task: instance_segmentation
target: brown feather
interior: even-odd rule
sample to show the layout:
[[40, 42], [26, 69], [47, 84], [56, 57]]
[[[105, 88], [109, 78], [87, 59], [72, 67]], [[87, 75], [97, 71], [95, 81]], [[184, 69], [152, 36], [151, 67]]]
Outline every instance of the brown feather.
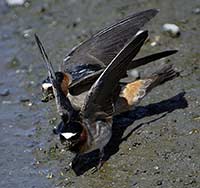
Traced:
[[67, 96], [69, 89], [68, 89], [71, 82], [71, 78], [69, 74], [63, 73], [64, 75], [63, 79], [61, 83], [61, 88], [63, 92], [65, 95], [66, 96]]
[[120, 96], [125, 98], [127, 101], [128, 105], [132, 106], [133, 105], [137, 103], [139, 99], [145, 96], [146, 92], [146, 88], [151, 84], [152, 80], [148, 79], [146, 80], [138, 80], [134, 82], [127, 84], [124, 89], [120, 95]]
[[122, 91], [121, 90], [120, 96], [117, 101], [115, 106], [116, 112], [115, 114], [119, 114], [119, 113], [127, 111], [134, 107], [137, 103], [138, 103], [155, 87], [173, 79], [178, 76], [179, 76], [179, 73], [175, 71], [172, 67], [172, 65], [167, 65], [165, 66], [154, 73], [150, 76], [146, 78], [135, 81], [126, 85]]

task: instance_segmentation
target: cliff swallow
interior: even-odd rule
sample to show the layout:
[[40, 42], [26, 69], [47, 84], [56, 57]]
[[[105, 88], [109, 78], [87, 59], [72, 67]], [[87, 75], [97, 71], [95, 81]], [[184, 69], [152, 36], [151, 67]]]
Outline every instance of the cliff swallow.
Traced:
[[[83, 104], [83, 102], [86, 95], [84, 92], [88, 91], [92, 85], [97, 79], [106, 67], [111, 61], [119, 52], [123, 47], [132, 37], [138, 33], [141, 27], [142, 27], [158, 13], [158, 10], [154, 9], [150, 9], [134, 14], [133, 14], [122, 20], [108, 27], [103, 29], [84, 42], [73, 48], [70, 53], [67, 54], [61, 67], [61, 71], [54, 74], [60, 82], [61, 87], [63, 91], [71, 100], [73, 105], [80, 109]], [[173, 54], [178, 51], [174, 50], [169, 50], [154, 54], [129, 62], [129, 70], [134, 68], [148, 63]], [[52, 86], [49, 77], [43, 81], [42, 86], [43, 97], [42, 101], [47, 102], [54, 98]]]
[[145, 31], [137, 35], [120, 51], [103, 72], [92, 86], [87, 95], [83, 106], [80, 112], [77, 112], [72, 106], [70, 102], [62, 90], [56, 76], [51, 64], [41, 43], [38, 40], [38, 45], [41, 52], [43, 58], [47, 66], [50, 81], [53, 87], [53, 91], [56, 101], [57, 108], [58, 112], [61, 117], [63, 123], [65, 124], [66, 130], [70, 127], [76, 131], [64, 132], [60, 133], [61, 140], [65, 139], [64, 144], [72, 151], [81, 154], [89, 152], [94, 150], [99, 149], [101, 154], [101, 160], [103, 156], [103, 149], [110, 139], [112, 134], [111, 127], [112, 129], [112, 117], [115, 110], [114, 106], [118, 95], [119, 97], [120, 87], [119, 80], [124, 77], [126, 77], [126, 71], [130, 61], [136, 56], [144, 42], [148, 36], [148, 32]]
[[[99, 168], [102, 164], [103, 154], [103, 149], [110, 139], [112, 134], [112, 119], [115, 114], [117, 108], [123, 108], [125, 103], [125, 108], [134, 106], [138, 102], [154, 87], [177, 76], [176, 72], [169, 66], [165, 67], [151, 76], [125, 85], [119, 81], [128, 75], [126, 73], [128, 69], [130, 61], [136, 56], [148, 36], [148, 31], [143, 31], [130, 40], [122, 49], [105, 69], [92, 86], [88, 92], [80, 112], [75, 110], [63, 91], [57, 79], [46, 54], [42, 46], [38, 43], [44, 59], [47, 65], [50, 82], [52, 84], [57, 106], [57, 108], [62, 120], [62, 128], [59, 130], [60, 140], [69, 150], [78, 154], [83, 154], [99, 149], [100, 151], [100, 159]], [[123, 105], [119, 107], [116, 105]]]

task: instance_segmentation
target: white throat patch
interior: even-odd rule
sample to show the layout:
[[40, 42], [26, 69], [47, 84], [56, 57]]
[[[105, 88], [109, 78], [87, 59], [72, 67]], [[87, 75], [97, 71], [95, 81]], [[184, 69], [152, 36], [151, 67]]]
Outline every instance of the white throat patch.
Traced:
[[69, 139], [77, 134], [78, 133], [65, 132], [67, 133], [61, 133], [61, 135], [67, 139]]
[[52, 84], [50, 83], [43, 83], [42, 86], [43, 89], [46, 90], [50, 87], [52, 87]]

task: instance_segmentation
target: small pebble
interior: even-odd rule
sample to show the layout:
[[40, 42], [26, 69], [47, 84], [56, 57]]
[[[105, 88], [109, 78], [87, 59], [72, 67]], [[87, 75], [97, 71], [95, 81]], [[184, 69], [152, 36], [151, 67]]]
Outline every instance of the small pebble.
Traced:
[[2, 89], [4, 90], [0, 90], [0, 96], [8, 96], [10, 93], [9, 89]]
[[154, 40], [149, 44], [153, 47], [159, 44], [160, 38], [160, 36], [155, 36]]
[[190, 135], [194, 134], [198, 134], [199, 132], [199, 130], [197, 129], [192, 129], [189, 133]]
[[9, 6], [22, 5], [24, 4], [26, 0], [6, 0], [6, 1]]
[[25, 2], [24, 5], [26, 8], [30, 7], [30, 2]]
[[139, 74], [138, 70], [134, 69], [130, 70], [127, 71], [128, 77], [122, 79], [119, 81], [126, 82], [131, 82], [139, 78], [140, 76], [140, 72]]
[[49, 122], [50, 124], [54, 124], [57, 119], [58, 118], [54, 117], [53, 118], [49, 120]]
[[134, 178], [132, 181], [132, 187], [134, 187], [138, 184], [136, 180]]
[[160, 186], [161, 185], [163, 184], [162, 180], [158, 180], [156, 183], [156, 185]]
[[155, 166], [154, 169], [158, 170], [160, 168], [157, 166]]
[[135, 69], [131, 70], [128, 72], [128, 76], [129, 74], [130, 76], [135, 78], [136, 79], [140, 77], [140, 76], [139, 72]]
[[29, 107], [33, 106], [33, 104], [34, 103], [30, 102], [27, 104]]
[[157, 42], [154, 41], [153, 43], [152, 41], [150, 45], [153, 47], [157, 45]]
[[12, 104], [12, 101], [2, 101], [2, 104]]
[[48, 173], [46, 177], [48, 178], [46, 179], [52, 179], [53, 178], [53, 174], [52, 173]]
[[163, 32], [171, 36], [172, 37], [178, 37], [180, 34], [180, 29], [177, 25], [168, 23], [167, 23], [163, 25]]
[[19, 99], [19, 101], [23, 103], [28, 102], [30, 102], [30, 99], [28, 97], [24, 96], [20, 96]]
[[[200, 120], [200, 116], [196, 117], [195, 116], [194, 120]], [[196, 103], [198, 104], [198, 100]]]
[[38, 165], [40, 164], [40, 161], [36, 161], [35, 164]]
[[195, 10], [194, 8], [192, 12], [195, 14], [200, 14], [200, 8], [195, 8]]
[[21, 74], [26, 72], [26, 70], [22, 69], [18, 69], [14, 72], [16, 72], [16, 74]]
[[32, 35], [33, 31], [33, 29], [26, 29], [28, 30], [24, 30], [22, 34], [23, 34], [24, 38], [28, 38]]

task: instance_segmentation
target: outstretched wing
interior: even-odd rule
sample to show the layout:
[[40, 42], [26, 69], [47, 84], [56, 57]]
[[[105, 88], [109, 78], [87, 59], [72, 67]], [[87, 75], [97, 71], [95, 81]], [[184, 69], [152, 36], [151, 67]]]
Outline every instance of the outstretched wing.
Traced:
[[57, 110], [59, 114], [63, 120], [64, 121], [69, 121], [69, 119], [72, 115], [74, 112], [74, 110], [69, 100], [64, 94], [62, 91], [60, 86], [58, 82], [57, 81], [55, 73], [53, 69], [53, 67], [43, 46], [38, 36], [35, 33], [35, 39], [41, 54], [44, 61], [47, 67], [47, 69], [50, 81], [53, 87], [53, 91], [56, 101]]
[[76, 47], [68, 54], [64, 60], [64, 66], [66, 71], [73, 70], [77, 65], [75, 64], [98, 64], [104, 67], [108, 65], [124, 46], [140, 29], [146, 23], [158, 13], [158, 10], [154, 9], [148, 9], [150, 10], [143, 11], [132, 15], [102, 30], [87, 40]]
[[[71, 95], [78, 95], [85, 91], [89, 90], [93, 83], [94, 83], [104, 70], [105, 69], [100, 69], [102, 70], [97, 71], [82, 78], [76, 81], [72, 82], [72, 83], [69, 88], [69, 91]], [[144, 65], [157, 60], [171, 55], [177, 52], [177, 50], [167, 50], [165, 51], [164, 51], [146, 56], [135, 60], [133, 60], [129, 63], [128, 68], [129, 69], [133, 69], [140, 66]]]
[[48, 75], [50, 80], [52, 79], [56, 79], [55, 72], [51, 63], [45, 50], [38, 36], [35, 34], [35, 39], [41, 54], [44, 61], [47, 67]]
[[148, 36], [148, 33], [149, 32], [145, 31], [136, 36], [123, 48], [112, 61], [93, 85], [90, 90], [86, 98], [86, 100], [81, 112], [84, 118], [91, 118], [93, 119], [96, 114], [103, 112], [107, 116], [111, 116], [113, 113], [113, 105], [114, 101], [119, 94], [120, 90], [119, 81], [122, 78], [126, 76], [127, 67], [128, 67], [130, 61], [136, 56], [144, 42]]
[[128, 69], [133, 69], [146, 64], [150, 62], [156, 61], [157, 60], [171, 55], [178, 52], [177, 50], [168, 50], [160, 52], [153, 54], [150, 55], [134, 60], [133, 59], [131, 63], [129, 63]]

